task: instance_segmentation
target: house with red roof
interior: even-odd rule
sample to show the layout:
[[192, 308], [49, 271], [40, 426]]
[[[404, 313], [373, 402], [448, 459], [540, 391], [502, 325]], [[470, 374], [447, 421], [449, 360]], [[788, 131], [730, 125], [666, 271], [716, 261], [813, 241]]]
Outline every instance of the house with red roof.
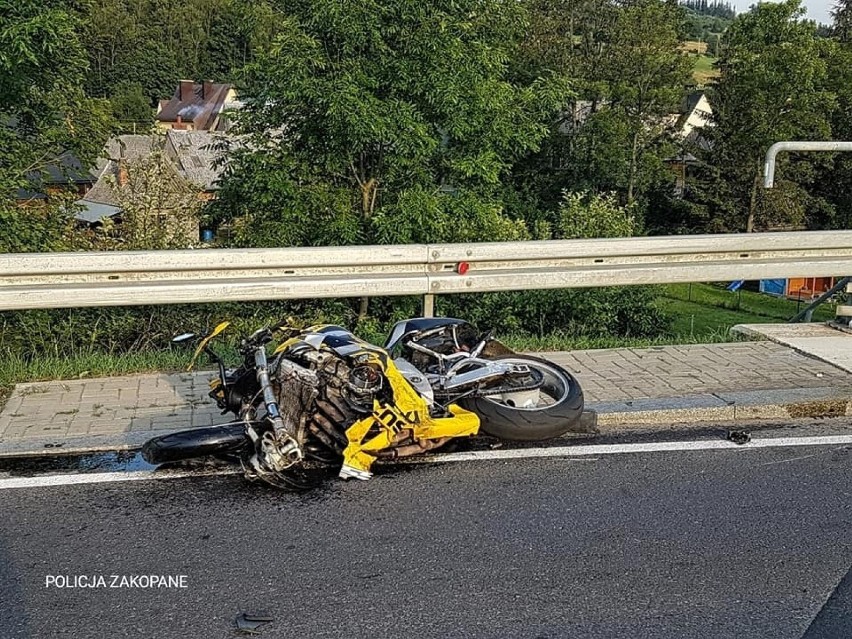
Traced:
[[209, 81], [197, 82], [190, 80], [180, 80], [172, 99], [160, 101], [155, 119], [159, 128], [167, 130], [169, 129], [195, 131], [220, 131], [227, 130], [230, 124], [227, 115], [228, 110], [238, 109], [241, 105], [237, 99], [236, 93], [232, 85], [215, 83]]

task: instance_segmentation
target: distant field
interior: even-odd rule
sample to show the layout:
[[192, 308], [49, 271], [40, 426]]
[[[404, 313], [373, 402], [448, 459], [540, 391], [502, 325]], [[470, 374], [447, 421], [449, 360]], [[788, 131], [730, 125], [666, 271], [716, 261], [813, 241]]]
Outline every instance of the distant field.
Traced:
[[697, 55], [694, 60], [693, 69], [693, 77], [697, 84], [707, 84], [719, 76], [719, 71], [713, 67], [718, 58], [706, 55]]
[[706, 54], [708, 46], [706, 42], [694, 41], [685, 41], [681, 43], [681, 49], [687, 52], [691, 53]]

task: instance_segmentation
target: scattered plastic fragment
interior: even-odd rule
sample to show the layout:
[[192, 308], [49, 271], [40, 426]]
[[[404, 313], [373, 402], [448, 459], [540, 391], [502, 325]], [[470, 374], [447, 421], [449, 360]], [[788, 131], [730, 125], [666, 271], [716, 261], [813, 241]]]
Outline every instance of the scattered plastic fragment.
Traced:
[[264, 611], [259, 611], [255, 612], [244, 612], [239, 614], [235, 620], [237, 630], [246, 634], [260, 634], [260, 628], [265, 624], [273, 621], [273, 617]]
[[726, 439], [738, 445], [742, 445], [745, 444], [751, 440], [751, 436], [749, 432], [744, 430], [732, 430], [727, 432]]

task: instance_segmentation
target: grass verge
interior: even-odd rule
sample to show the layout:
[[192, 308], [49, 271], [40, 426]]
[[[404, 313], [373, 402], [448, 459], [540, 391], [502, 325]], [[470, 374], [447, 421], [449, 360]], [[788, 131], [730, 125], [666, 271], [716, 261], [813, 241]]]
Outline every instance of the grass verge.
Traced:
[[61, 379], [75, 379], [149, 372], [176, 372], [185, 369], [189, 358], [186, 352], [170, 351], [151, 351], [128, 354], [91, 352], [71, 353], [66, 357], [45, 356], [30, 360], [14, 354], [7, 354], [0, 356], [0, 388], [8, 388], [17, 383]]
[[619, 348], [648, 348], [652, 347], [683, 344], [716, 343], [735, 341], [740, 339], [721, 331], [717, 332], [707, 331], [700, 334], [689, 335], [681, 334], [674, 334], [656, 338], [612, 336], [576, 336], [559, 333], [555, 333], [543, 336], [520, 334], [498, 335], [499, 340], [514, 350], [533, 352]]
[[[754, 320], [757, 324], [757, 318], [763, 318], [763, 322], [771, 321], [775, 322], [779, 321], [786, 322], [810, 302], [805, 301], [799, 302], [781, 297], [776, 297], [752, 291], [741, 290], [737, 292], [732, 292], [720, 287], [707, 284], [673, 284], [660, 286], [662, 297], [667, 300], [674, 300], [696, 304], [706, 307], [708, 313], [716, 309], [731, 311], [749, 319], [742, 319], [738, 323]], [[814, 311], [813, 321], [827, 321], [835, 316], [835, 304], [823, 304]], [[695, 308], [675, 306], [673, 312], [677, 314], [685, 314], [694, 312]]]

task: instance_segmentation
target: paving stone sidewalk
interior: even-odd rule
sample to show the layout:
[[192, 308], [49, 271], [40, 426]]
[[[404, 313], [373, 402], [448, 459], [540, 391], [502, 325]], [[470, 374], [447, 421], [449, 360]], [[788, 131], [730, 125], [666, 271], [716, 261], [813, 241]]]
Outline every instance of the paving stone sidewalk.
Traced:
[[[801, 354], [786, 346], [771, 342], [739, 342], [707, 345], [591, 350], [542, 354], [570, 369], [580, 380], [588, 404], [663, 398], [679, 398], [737, 391], [769, 391], [836, 388], [847, 390], [852, 398], [852, 374], [825, 362]], [[158, 374], [23, 384], [17, 386], [0, 413], [0, 453], [32, 442], [33, 446], [61, 446], [77, 438], [122, 440], [137, 443], [150, 433], [210, 425], [226, 421], [207, 396], [210, 372]]]
[[547, 353], [541, 354], [564, 366], [579, 378], [587, 400], [603, 402], [649, 398], [676, 397], [701, 394], [782, 389], [789, 388], [852, 387], [852, 374], [824, 361], [806, 356], [789, 347], [768, 341], [670, 346], [641, 349], [605, 349]]

